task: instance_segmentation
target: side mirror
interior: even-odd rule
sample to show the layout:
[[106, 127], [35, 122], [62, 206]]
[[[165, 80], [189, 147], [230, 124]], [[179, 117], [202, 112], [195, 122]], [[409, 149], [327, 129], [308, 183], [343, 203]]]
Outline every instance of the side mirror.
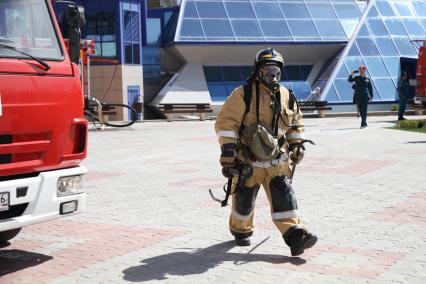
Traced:
[[85, 10], [83, 6], [71, 5], [69, 5], [67, 11], [66, 10], [68, 21], [69, 21], [69, 25], [74, 28], [81, 28], [86, 23], [85, 16]]
[[86, 23], [84, 7], [75, 5], [69, 5], [66, 12], [69, 23], [69, 40], [70, 60], [78, 65], [80, 58], [80, 45], [81, 33], [80, 28]]

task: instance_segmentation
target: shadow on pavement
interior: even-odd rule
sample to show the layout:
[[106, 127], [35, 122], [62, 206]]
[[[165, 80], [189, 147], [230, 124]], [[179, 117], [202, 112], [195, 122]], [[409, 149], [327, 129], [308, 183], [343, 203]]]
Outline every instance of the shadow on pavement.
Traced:
[[[39, 265], [43, 263], [52, 259], [53, 257], [41, 254], [25, 251], [13, 249], [9, 250], [0, 249], [0, 277], [31, 267]], [[2, 245], [3, 248], [8, 245]]]
[[307, 261], [298, 257], [290, 257], [279, 255], [260, 254], [238, 253], [226, 253], [235, 246], [235, 241], [230, 241], [221, 243], [205, 248], [196, 250], [193, 252], [178, 252], [166, 254], [142, 260], [142, 265], [128, 268], [123, 271], [125, 281], [140, 282], [152, 280], [163, 280], [167, 279], [167, 275], [176, 275], [180, 276], [201, 274], [219, 265], [224, 262], [234, 262], [235, 265], [240, 265], [251, 262], [267, 262], [275, 264], [290, 263], [294, 265], [302, 265]]
[[426, 143], [426, 141], [410, 141], [408, 142], [403, 143], [405, 144], [422, 144]]

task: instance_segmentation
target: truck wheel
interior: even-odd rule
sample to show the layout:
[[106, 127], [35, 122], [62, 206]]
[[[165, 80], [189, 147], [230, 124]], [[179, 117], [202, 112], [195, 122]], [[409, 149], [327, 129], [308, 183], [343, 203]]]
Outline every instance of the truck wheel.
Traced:
[[21, 228], [17, 228], [19, 229], [16, 229], [0, 232], [0, 244], [4, 243], [14, 238], [21, 230]]

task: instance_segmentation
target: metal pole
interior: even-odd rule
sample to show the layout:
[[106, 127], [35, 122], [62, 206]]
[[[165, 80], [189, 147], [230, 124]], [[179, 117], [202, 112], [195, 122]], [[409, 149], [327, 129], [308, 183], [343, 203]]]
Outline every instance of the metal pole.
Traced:
[[88, 88], [87, 93], [87, 94], [89, 101], [91, 98], [91, 86], [90, 82], [91, 84], [90, 67], [90, 57], [91, 56], [87, 55], [87, 90]]

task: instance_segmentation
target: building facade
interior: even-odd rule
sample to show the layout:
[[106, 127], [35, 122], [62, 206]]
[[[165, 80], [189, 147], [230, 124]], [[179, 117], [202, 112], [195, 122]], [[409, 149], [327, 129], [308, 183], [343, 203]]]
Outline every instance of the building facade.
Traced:
[[[313, 88], [320, 87], [320, 99], [337, 106], [343, 106], [352, 104], [353, 91], [347, 79], [348, 75], [362, 65], [366, 65], [374, 87], [374, 103], [376, 107], [385, 104], [394, 103], [397, 99], [397, 81], [402, 71], [407, 71], [414, 78], [417, 51], [415, 40], [426, 39], [426, 0], [373, 0], [367, 1], [345, 0], [241, 0], [183, 0], [168, 27], [162, 31], [161, 48], [168, 58], [172, 58], [175, 68], [175, 72], [171, 80], [150, 103], [156, 105], [166, 102], [209, 102], [219, 107], [235, 87], [243, 83], [253, 70], [253, 63], [256, 52], [262, 48], [273, 47], [283, 54], [286, 64], [282, 83], [295, 92], [298, 98], [305, 99]], [[162, 69], [172, 68], [162, 61]]]

